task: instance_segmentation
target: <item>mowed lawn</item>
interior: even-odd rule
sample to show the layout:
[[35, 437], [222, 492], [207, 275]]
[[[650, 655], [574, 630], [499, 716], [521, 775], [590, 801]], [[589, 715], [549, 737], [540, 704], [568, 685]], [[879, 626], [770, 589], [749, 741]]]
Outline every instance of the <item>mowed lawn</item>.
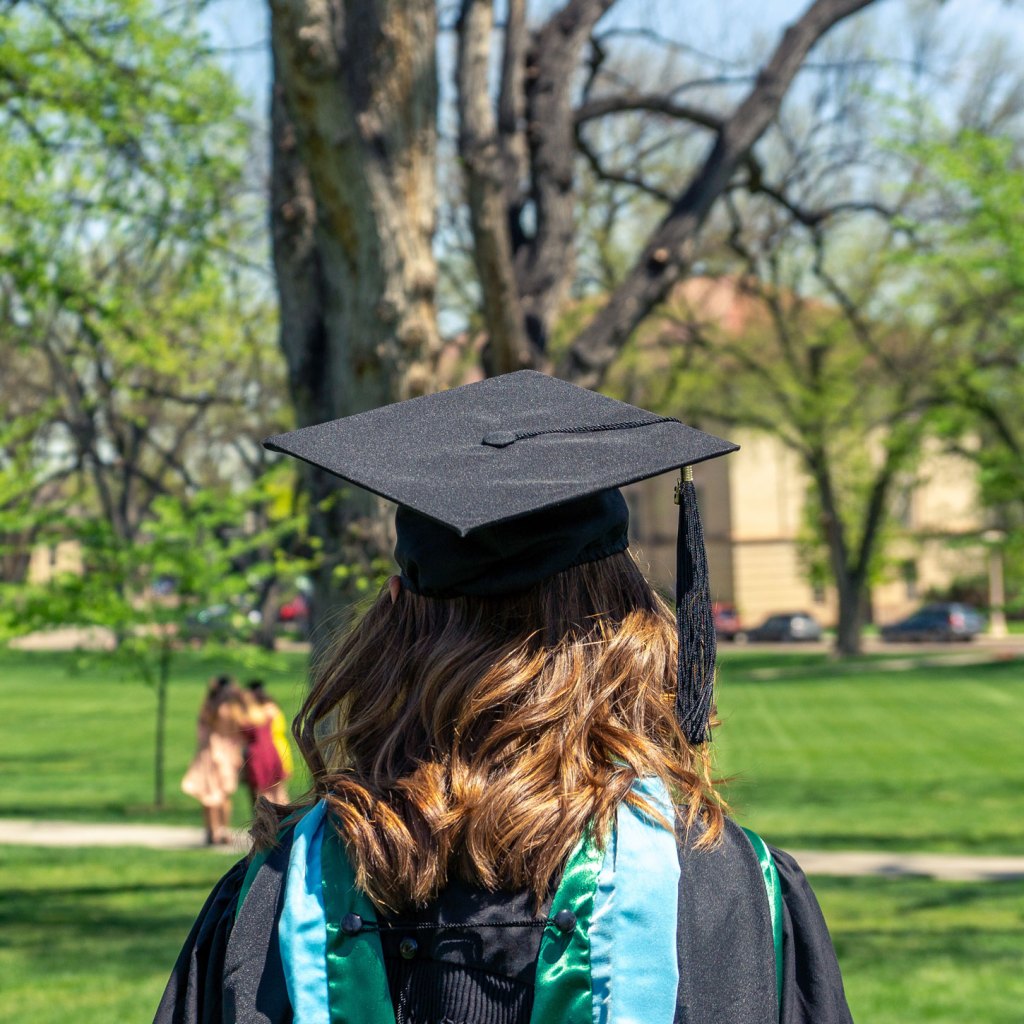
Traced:
[[[822, 655], [779, 655], [724, 651], [718, 680], [721, 724], [715, 735], [718, 772], [733, 779], [726, 790], [736, 817], [777, 845], [801, 849], [866, 849], [1024, 855], [1024, 661], [879, 672], [870, 661], [837, 669]], [[758, 678], [771, 666], [785, 673], [781, 678]]]
[[[226, 855], [203, 851], [0, 848], [0, 1020], [50, 1024], [125, 1024], [150, 1020], [183, 939], [211, 885], [232, 860]], [[838, 949], [851, 1009], [858, 1024], [1021, 1024], [1024, 1001], [1024, 888], [1018, 883], [942, 883], [919, 879], [815, 879], [814, 883]]]
[[[721, 658], [719, 688], [720, 726], [714, 738], [718, 773], [731, 779], [726, 791], [736, 816], [776, 844], [798, 848], [925, 850], [1024, 854], [1024, 661], [879, 672], [869, 659], [854, 667], [835, 668], [824, 655], [724, 650]], [[149, 688], [99, 663], [74, 670], [74, 656], [0, 651], [0, 816], [199, 823], [198, 807], [177, 788], [195, 746], [195, 717], [209, 676], [223, 670], [247, 679], [245, 667], [187, 652], [179, 658], [168, 698], [166, 808], [153, 809], [154, 696]], [[307, 681], [304, 655], [279, 655], [277, 671], [261, 673], [289, 715], [297, 711]], [[239, 797], [238, 820], [244, 819], [248, 800]], [[781, 678], [760, 679], [761, 672], [783, 671]]]
[[[199, 825], [199, 805], [181, 792], [178, 785], [196, 748], [196, 717], [210, 677], [227, 672], [243, 682], [257, 674], [240, 660], [206, 657], [197, 652], [183, 652], [175, 661], [168, 692], [165, 808], [154, 809], [154, 749], [156, 700], [153, 690], [126, 673], [124, 668], [93, 657], [84, 659], [71, 653], [35, 653], [0, 650], [0, 725], [5, 739], [0, 748], [0, 816], [97, 821], [136, 821]], [[273, 671], [259, 670], [269, 690], [290, 717], [299, 709], [306, 684], [306, 657], [299, 654], [279, 654]], [[238, 822], [246, 817], [248, 798], [241, 793], [236, 801]]]
[[[1024, 722], [1024, 673], [1019, 663], [881, 673], [868, 663], [839, 671], [821, 656], [725, 651], [722, 659], [717, 754], [720, 772], [734, 777], [728, 792], [738, 817], [780, 846], [1024, 853], [1024, 766], [1019, 751]], [[89, 1024], [149, 1020], [182, 939], [213, 881], [227, 868], [231, 857], [205, 851], [0, 849], [0, 1020]], [[0, 719], [3, 731], [0, 815], [115, 820], [198, 822], [197, 808], [176, 790], [194, 743], [194, 717], [209, 674], [242, 670], [184, 654], [169, 694], [168, 810], [151, 810], [152, 692], [99, 666], [69, 676], [70, 656], [0, 652]], [[941, 883], [920, 879], [813, 879], [839, 951], [854, 1017], [863, 1024], [905, 1024], [932, 1021], [954, 1024], [1022, 1024], [1024, 1015], [1024, 883]], [[305, 683], [304, 659], [283, 657], [277, 673], [262, 673], [287, 710], [296, 710]], [[784, 670], [783, 678], [759, 678], [772, 666]]]

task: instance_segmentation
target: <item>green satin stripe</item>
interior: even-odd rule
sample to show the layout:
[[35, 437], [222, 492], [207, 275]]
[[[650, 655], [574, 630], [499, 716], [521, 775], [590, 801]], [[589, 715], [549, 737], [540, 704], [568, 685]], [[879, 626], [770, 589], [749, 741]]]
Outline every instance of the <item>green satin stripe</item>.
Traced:
[[267, 860], [270, 851], [269, 849], [260, 852], [253, 856], [249, 864], [237, 899], [235, 911], [235, 920], [236, 920], [256, 876], [259, 870]]
[[552, 924], [547, 925], [542, 936], [536, 970], [534, 1002], [530, 1024], [593, 1024], [590, 938], [589, 937], [597, 883], [603, 860], [603, 852], [592, 838], [589, 828], [570, 857], [561, 881], [555, 893], [549, 913], [552, 918], [562, 910], [568, 910], [576, 915], [577, 923], [572, 932], [565, 935]]
[[772, 926], [775, 959], [777, 1000], [781, 1011], [783, 976], [783, 957], [782, 920], [783, 916], [781, 884], [776, 866], [767, 845], [761, 837], [747, 828], [743, 828], [757, 855], [763, 878], [768, 899]]
[[342, 843], [328, 817], [324, 825], [324, 836], [321, 852], [327, 938], [326, 947], [330, 1024], [395, 1024], [395, 1014], [391, 1002], [379, 933], [365, 930], [353, 936], [346, 935], [339, 925], [347, 913], [357, 914], [368, 924], [376, 921], [375, 911], [369, 898], [355, 887], [354, 874]]

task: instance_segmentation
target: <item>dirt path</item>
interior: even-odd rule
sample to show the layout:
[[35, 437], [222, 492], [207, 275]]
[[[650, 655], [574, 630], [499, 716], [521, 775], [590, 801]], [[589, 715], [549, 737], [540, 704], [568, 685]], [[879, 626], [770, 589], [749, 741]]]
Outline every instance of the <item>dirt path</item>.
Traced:
[[[977, 856], [925, 853], [881, 853], [865, 851], [792, 851], [794, 856], [809, 875], [897, 877], [916, 876], [948, 881], [986, 881], [1024, 879], [1024, 857], [996, 856]], [[0, 819], [0, 845], [20, 845], [62, 847], [139, 847], [170, 850], [205, 849], [204, 834], [201, 828], [128, 824], [86, 824], [70, 822], [14, 819]], [[217, 849], [240, 857], [247, 849], [247, 834], [238, 832], [233, 843]]]

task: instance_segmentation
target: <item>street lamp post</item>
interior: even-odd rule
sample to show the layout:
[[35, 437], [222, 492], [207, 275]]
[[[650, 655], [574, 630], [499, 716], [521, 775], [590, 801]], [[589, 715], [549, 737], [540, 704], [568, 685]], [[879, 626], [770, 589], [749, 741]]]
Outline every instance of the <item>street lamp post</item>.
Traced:
[[993, 637], [1000, 638], [1007, 636], [1008, 632], [1005, 614], [1005, 596], [1003, 546], [1006, 534], [999, 529], [986, 530], [982, 537], [987, 545], [987, 551], [990, 613], [988, 634]]

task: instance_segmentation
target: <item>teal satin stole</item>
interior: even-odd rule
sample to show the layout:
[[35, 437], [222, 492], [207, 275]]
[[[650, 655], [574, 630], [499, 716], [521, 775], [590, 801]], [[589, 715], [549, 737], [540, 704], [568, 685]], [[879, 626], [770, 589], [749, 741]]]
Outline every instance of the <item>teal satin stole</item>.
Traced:
[[534, 1004], [530, 1024], [544, 1024], [557, 1021], [561, 1024], [591, 1024], [593, 1018], [590, 939], [595, 893], [604, 855], [594, 840], [589, 827], [570, 857], [552, 902], [549, 915], [552, 920], [561, 911], [569, 911], [576, 917], [576, 926], [565, 934], [549, 922], [544, 929], [537, 961]]
[[355, 876], [340, 837], [328, 821], [325, 828], [322, 847], [323, 885], [327, 933], [326, 952], [330, 1024], [395, 1024], [395, 1016], [391, 1001], [379, 932], [365, 928], [353, 935], [346, 934], [341, 927], [346, 915], [355, 914], [366, 924], [376, 923], [376, 916], [372, 902], [355, 884]]
[[[340, 926], [346, 914], [358, 914], [365, 925], [377, 922], [374, 908], [368, 897], [355, 887], [354, 874], [338, 834], [328, 826], [324, 831], [322, 851], [327, 942], [326, 952], [329, 998], [330, 1024], [395, 1024], [379, 933], [366, 928], [350, 936]], [[564, 934], [550, 922], [545, 926], [538, 957], [534, 1006], [531, 1016], [532, 1024], [591, 1024], [592, 1016], [589, 928], [597, 879], [604, 854], [587, 835], [580, 841], [570, 858], [552, 902], [549, 918], [566, 909], [576, 916], [576, 927]]]
[[783, 942], [782, 935], [783, 917], [781, 884], [777, 868], [766, 843], [760, 836], [747, 828], [743, 828], [757, 855], [768, 899], [772, 927], [775, 962], [776, 991], [780, 1017], [783, 980]]
[[[608, 913], [607, 894], [601, 889], [601, 921], [594, 918], [599, 882], [607, 871], [624, 894], [653, 884], [658, 872], [640, 869], [644, 856], [652, 856], [663, 828], [623, 805], [618, 814], [635, 815], [637, 820], [622, 821], [603, 849], [587, 833], [572, 852], [552, 902], [539, 949], [531, 1024], [592, 1024], [596, 1020], [636, 1017], [612, 995], [633, 992], [626, 975], [635, 964], [610, 965], [607, 950], [632, 929], [644, 932], [650, 940], [653, 922], [643, 909], [646, 899], [630, 909], [628, 901], [618, 920]], [[321, 995], [296, 1001], [296, 1024], [328, 1022], [332, 1024], [395, 1024], [395, 1014], [391, 1003], [379, 932], [365, 928], [350, 936], [340, 927], [346, 915], [356, 914], [370, 926], [377, 921], [372, 903], [355, 885], [354, 873], [341, 841], [318, 805], [307, 823], [323, 879], [320, 915], [321, 952], [296, 950], [319, 961], [322, 981], [306, 987], [306, 996], [323, 986]], [[782, 965], [782, 897], [778, 873], [767, 846], [755, 833], [745, 830], [758, 858], [768, 899], [774, 942], [777, 991], [781, 1001]], [[661, 909], [675, 908], [675, 883], [657, 882], [658, 893], [646, 892]], [[575, 927], [564, 933], [549, 922], [562, 910], [575, 915]], [[239, 908], [265, 857], [257, 857], [250, 865], [239, 899]], [[615, 855], [616, 841], [630, 835], [619, 857]], [[672, 1018], [670, 999], [659, 1017]], [[595, 991], [596, 980], [601, 980], [601, 1010]], [[674, 836], [664, 833], [668, 841], [674, 854]], [[293, 848], [303, 862], [309, 855]], [[314, 837], [312, 819], [320, 818]], [[282, 935], [285, 945], [296, 940]], [[300, 866], [290, 865], [289, 876]]]

